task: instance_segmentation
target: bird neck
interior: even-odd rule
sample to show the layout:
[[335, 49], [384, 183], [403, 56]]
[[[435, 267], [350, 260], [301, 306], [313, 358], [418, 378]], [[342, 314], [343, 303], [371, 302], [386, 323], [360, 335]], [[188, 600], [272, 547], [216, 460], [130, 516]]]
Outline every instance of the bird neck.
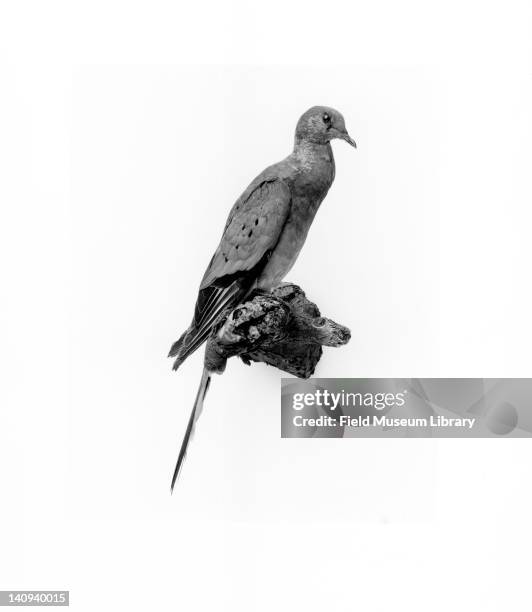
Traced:
[[332, 148], [329, 142], [323, 144], [317, 143], [304, 139], [296, 139], [293, 152], [293, 156], [304, 166], [311, 166], [317, 163], [334, 163]]

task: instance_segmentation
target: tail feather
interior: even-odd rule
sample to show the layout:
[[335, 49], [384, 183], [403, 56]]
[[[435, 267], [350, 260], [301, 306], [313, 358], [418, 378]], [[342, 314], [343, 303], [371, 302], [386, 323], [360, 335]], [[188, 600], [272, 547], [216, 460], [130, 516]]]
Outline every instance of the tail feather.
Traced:
[[173, 343], [171, 347], [169, 352], [168, 357], [176, 357], [179, 353], [183, 344], [184, 344], [186, 338], [189, 333], [190, 329], [189, 327], [181, 336], [180, 336], [178, 340]]
[[207, 339], [211, 332], [211, 326], [204, 329], [198, 329], [192, 324], [171, 347], [168, 357], [174, 357], [176, 358], [172, 366], [173, 370], [177, 370], [183, 362], [203, 344]]
[[173, 367], [174, 371], [207, 339], [218, 319], [225, 309], [235, 303], [246, 293], [247, 289], [243, 288], [239, 282], [233, 281], [226, 286], [220, 287], [216, 286], [208, 287], [200, 291], [193, 321], [190, 326], [172, 346], [169, 353], [169, 357], [176, 357]]
[[193, 435], [195, 424], [202, 412], [204, 399], [210, 384], [211, 374], [206, 368], [204, 368], [194, 404], [183, 440], [173, 475], [171, 485], [171, 491], [172, 493], [182, 465], [186, 455], [188, 445]]
[[172, 367], [174, 371], [178, 369], [181, 364], [205, 342], [211, 333], [211, 329], [207, 328], [199, 332], [195, 329], [189, 334], [180, 348]]

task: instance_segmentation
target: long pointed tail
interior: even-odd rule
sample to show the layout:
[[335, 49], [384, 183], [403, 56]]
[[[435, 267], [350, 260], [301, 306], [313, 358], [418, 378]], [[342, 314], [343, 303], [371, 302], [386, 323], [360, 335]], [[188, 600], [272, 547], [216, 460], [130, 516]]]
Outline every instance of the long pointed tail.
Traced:
[[173, 492], [174, 486], [180, 471], [184, 459], [186, 455], [188, 445], [193, 434], [195, 424], [202, 412], [204, 399], [210, 384], [211, 376], [210, 372], [205, 368], [204, 368], [194, 404], [183, 440], [173, 475], [171, 485], [171, 492]]

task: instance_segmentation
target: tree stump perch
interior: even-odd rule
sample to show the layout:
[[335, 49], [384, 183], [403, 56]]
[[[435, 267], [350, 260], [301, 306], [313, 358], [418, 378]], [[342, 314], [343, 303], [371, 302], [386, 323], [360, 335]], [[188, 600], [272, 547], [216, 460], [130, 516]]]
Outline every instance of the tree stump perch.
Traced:
[[207, 342], [205, 353], [205, 367], [212, 372], [221, 373], [225, 370], [227, 359], [238, 355], [247, 366], [254, 362], [263, 362], [276, 367], [281, 370], [301, 378], [308, 378], [313, 374], [322, 354], [322, 346], [338, 347], [347, 343], [350, 338], [350, 330], [330, 319], [322, 317], [317, 305], [308, 300], [300, 287], [294, 284], [287, 283], [278, 286], [269, 293], [253, 293], [248, 300], [223, 314]]

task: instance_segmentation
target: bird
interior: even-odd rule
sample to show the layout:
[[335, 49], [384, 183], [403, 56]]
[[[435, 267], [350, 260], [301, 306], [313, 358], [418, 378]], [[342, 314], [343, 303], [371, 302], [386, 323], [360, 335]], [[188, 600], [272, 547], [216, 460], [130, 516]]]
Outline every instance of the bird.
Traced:
[[[280, 283], [293, 266], [305, 242], [309, 229], [320, 206], [335, 178], [335, 165], [331, 141], [339, 138], [356, 148], [356, 144], [347, 131], [344, 118], [337, 110], [324, 106], [313, 106], [301, 115], [296, 125], [293, 151], [283, 160], [268, 167], [255, 178], [234, 204], [229, 214], [218, 246], [207, 267], [200, 284], [192, 321], [189, 327], [172, 346], [168, 356], [174, 358], [173, 370], [177, 370], [182, 363], [208, 339], [220, 315], [228, 309], [234, 307], [254, 291], [267, 293]], [[212, 373], [204, 366], [199, 387], [179, 453], [171, 483], [172, 493], [183, 462], [195, 424], [201, 413], [205, 396], [209, 387]]]

